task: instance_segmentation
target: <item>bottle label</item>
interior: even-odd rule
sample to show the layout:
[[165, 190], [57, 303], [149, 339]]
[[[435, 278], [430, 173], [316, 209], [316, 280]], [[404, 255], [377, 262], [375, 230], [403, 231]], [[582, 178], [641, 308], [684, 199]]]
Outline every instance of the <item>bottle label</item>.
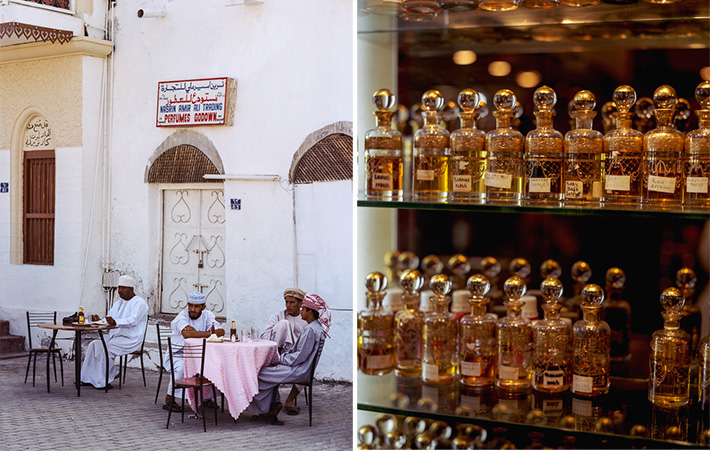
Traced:
[[599, 181], [594, 181], [592, 184], [592, 198], [593, 198], [597, 199], [602, 197], [602, 183]]
[[648, 183], [648, 187], [649, 191], [661, 192], [671, 194], [675, 192], [676, 179], [673, 177], [664, 177], [649, 175]]
[[510, 189], [512, 185], [512, 176], [509, 174], [489, 172], [486, 172], [484, 177], [485, 179], [485, 185], [489, 187], [506, 189]]
[[499, 379], [512, 380], [518, 380], [519, 376], [519, 367], [512, 367], [500, 365], [499, 369]]
[[453, 175], [453, 192], [471, 192], [472, 190], [471, 176], [467, 175]]
[[416, 172], [416, 177], [418, 180], [425, 181], [433, 181], [434, 179], [434, 170], [428, 170], [418, 169]]
[[573, 382], [572, 387], [574, 392], [587, 393], [592, 393], [593, 389], [593, 383], [594, 377], [576, 375], [576, 373], [573, 377]]
[[551, 182], [550, 178], [529, 178], [529, 192], [534, 193], [549, 193], [551, 190]]
[[429, 364], [423, 363], [423, 378], [427, 380], [431, 380], [435, 381], [439, 379], [439, 374], [438, 365], [434, 364]]
[[565, 377], [564, 371], [560, 370], [545, 370], [543, 373], [543, 387], [562, 387], [564, 384], [564, 375]]
[[580, 181], [565, 181], [565, 197], [569, 199], [579, 199], [583, 197], [583, 183]]
[[392, 355], [382, 355], [378, 356], [367, 356], [366, 367], [368, 369], [379, 369], [388, 368], [392, 366]]
[[479, 362], [467, 362], [463, 361], [461, 364], [461, 374], [465, 376], [469, 376], [478, 377], [481, 375], [481, 367]]
[[572, 403], [572, 410], [573, 414], [586, 417], [592, 417], [593, 413], [593, 406], [592, 401], [588, 400], [580, 399], [573, 396]]
[[372, 188], [376, 190], [393, 190], [393, 178], [392, 174], [380, 173], [374, 173], [372, 176]]
[[709, 177], [687, 177], [686, 190], [689, 193], [708, 194], [708, 183]]
[[605, 181], [605, 190], [610, 191], [630, 191], [630, 176], [626, 175], [607, 175]]

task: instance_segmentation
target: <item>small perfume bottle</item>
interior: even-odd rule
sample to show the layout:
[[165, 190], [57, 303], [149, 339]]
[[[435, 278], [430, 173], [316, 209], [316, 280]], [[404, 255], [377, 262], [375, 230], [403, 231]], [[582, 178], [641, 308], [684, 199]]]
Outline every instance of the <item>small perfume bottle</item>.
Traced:
[[389, 281], [399, 277], [397, 270], [397, 261], [400, 254], [400, 250], [393, 250], [385, 253], [384, 258], [385, 271], [385, 275]]
[[483, 387], [492, 385], [495, 381], [495, 364], [497, 348], [496, 341], [496, 317], [486, 312], [486, 306], [489, 301], [485, 296], [490, 288], [490, 283], [484, 275], [476, 274], [468, 278], [467, 285], [470, 296], [469, 301], [471, 308], [471, 314], [464, 316], [461, 320], [459, 328], [459, 354], [461, 383], [467, 386], [476, 387]]
[[397, 130], [393, 128], [391, 123], [392, 117], [396, 111], [391, 109], [395, 106], [396, 99], [394, 94], [389, 89], [380, 89], [373, 94], [373, 103], [377, 110], [373, 112], [376, 118], [376, 127], [366, 132], [365, 139], [366, 195], [368, 199], [391, 200], [402, 200], [403, 196], [402, 177], [403, 179], [402, 142], [402, 134]]
[[497, 351], [496, 386], [503, 391], [516, 393], [527, 391], [531, 385], [532, 363], [532, 327], [531, 322], [521, 316], [524, 302], [519, 299], [526, 293], [526, 285], [522, 278], [513, 275], [505, 281], [504, 291], [508, 298], [505, 304], [507, 311], [507, 316], [499, 319], [497, 323]]
[[680, 328], [680, 320], [683, 316], [682, 309], [684, 302], [682, 292], [677, 288], [671, 287], [664, 290], [660, 297], [661, 304], [665, 311], [661, 313], [664, 320], [664, 328], [653, 333], [651, 340], [651, 354], [649, 358], [649, 387], [648, 398], [651, 403], [658, 407], [675, 409], [687, 405], [689, 401], [690, 371], [690, 338], [687, 332]]
[[600, 319], [600, 315], [604, 298], [604, 293], [601, 287], [595, 284], [589, 284], [584, 287], [581, 294], [583, 299], [581, 306], [584, 319], [575, 322], [572, 328], [573, 338], [572, 373], [572, 392], [578, 396], [592, 397], [608, 393], [610, 385], [610, 329], [608, 324]]
[[683, 98], [678, 98], [675, 107], [674, 106], [675, 111], [673, 123], [675, 128], [682, 133], [686, 135], [689, 124], [689, 120], [691, 116], [691, 109], [690, 102]]
[[525, 172], [526, 176], [525, 197], [528, 202], [547, 202], [558, 203], [562, 198], [562, 189], [563, 135], [553, 128], [553, 120], [555, 113], [553, 109], [557, 101], [555, 90], [547, 86], [542, 86], [535, 91], [533, 98], [537, 110], [535, 114], [537, 121], [537, 128], [527, 133], [525, 141]]
[[624, 361], [631, 358], [630, 347], [630, 324], [631, 310], [630, 305], [627, 301], [623, 299], [622, 294], [626, 280], [625, 272], [616, 266], [608, 269], [605, 276], [606, 290], [606, 299], [603, 305], [602, 319], [609, 325], [611, 333], [610, 350], [610, 355], [611, 361]]
[[519, 257], [517, 258], [513, 258], [509, 264], [509, 271], [511, 276], [517, 276], [526, 281], [528, 277], [531, 273], [531, 266], [528, 260], [524, 258]]
[[571, 279], [575, 282], [573, 287], [574, 291], [574, 295], [568, 299], [564, 308], [563, 308], [560, 316], [570, 318], [573, 322], [579, 320], [581, 316], [581, 304], [583, 300], [582, 290], [592, 275], [592, 270], [589, 264], [583, 261], [577, 261], [572, 265], [571, 272]]
[[407, 377], [417, 377], [421, 376], [422, 338], [424, 313], [418, 310], [420, 299], [419, 292], [423, 286], [424, 278], [418, 270], [405, 270], [400, 279], [400, 284], [403, 288], [402, 299], [405, 309], [398, 312], [395, 316], [395, 344], [396, 348], [395, 361], [395, 372], [398, 376]]
[[597, 113], [593, 111], [596, 101], [594, 94], [586, 90], [581, 90], [575, 95], [572, 102], [574, 111], [571, 113], [575, 120], [575, 129], [565, 133], [564, 141], [563, 188], [565, 202], [573, 204], [581, 203], [586, 204], [600, 202], [602, 195], [602, 161], [603, 137], [601, 133], [592, 129], [592, 122]]
[[503, 89], [496, 92], [493, 98], [493, 105], [497, 108], [493, 114], [496, 119], [496, 129], [489, 131], [485, 136], [488, 165], [485, 177], [486, 192], [488, 201], [506, 201], [519, 202], [522, 196], [523, 188], [523, 161], [524, 137], [520, 132], [512, 128], [512, 121], [515, 114], [514, 110], [517, 100], [512, 90]]
[[422, 104], [424, 120], [424, 127], [415, 133], [413, 149], [413, 199], [423, 201], [445, 201], [448, 197], [448, 178], [450, 154], [449, 147], [449, 132], [440, 126], [437, 111], [444, 105], [444, 99], [440, 92], [435, 90], [429, 90], [422, 95]]
[[633, 115], [630, 111], [636, 100], [636, 92], [631, 86], [622, 85], [613, 92], [613, 101], [616, 106], [616, 128], [606, 133], [604, 137], [604, 181], [603, 202], [628, 204], [641, 202], [642, 197], [642, 183], [641, 164], [643, 160], [643, 134], [639, 131], [632, 128], [632, 121]]
[[682, 315], [680, 322], [680, 327], [688, 333], [690, 337], [690, 354], [692, 362], [696, 362], [698, 355], [698, 348], [700, 337], [702, 321], [702, 314], [699, 308], [694, 304], [693, 299], [697, 277], [694, 271], [690, 268], [684, 267], [677, 271], [676, 276], [676, 286], [680, 289], [684, 299], [684, 303], [681, 311]]
[[642, 167], [643, 177], [643, 201], [653, 206], [678, 205], [682, 199], [682, 157], [684, 146], [685, 136], [672, 125], [674, 109], [677, 99], [676, 91], [668, 85], [663, 85], [654, 91], [655, 113], [657, 127], [645, 134], [643, 140], [644, 158]]
[[422, 378], [423, 382], [438, 384], [446, 384], [456, 381], [458, 364], [457, 343], [458, 322], [455, 316], [447, 311], [451, 299], [449, 295], [452, 283], [446, 275], [440, 274], [432, 277], [429, 285], [434, 293], [430, 300], [435, 310], [425, 315], [423, 330], [424, 350]]
[[536, 322], [533, 326], [533, 388], [541, 392], [552, 393], [559, 393], [569, 389], [571, 380], [571, 346], [572, 342], [570, 325], [560, 318], [561, 305], [559, 301], [563, 292], [563, 285], [557, 278], [549, 277], [541, 283], [541, 291], [545, 301], [543, 308], [545, 315], [545, 319]]
[[394, 337], [393, 324], [393, 317], [390, 311], [382, 309], [382, 303], [387, 285], [387, 278], [381, 272], [372, 272], [366, 277], [367, 299], [367, 309], [362, 311], [358, 315], [358, 367], [361, 372], [368, 375], [380, 375], [388, 373], [393, 369], [394, 361], [393, 341]]
[[434, 294], [430, 288], [429, 284], [433, 276], [443, 273], [444, 268], [444, 264], [437, 255], [429, 254], [422, 259], [421, 266], [425, 281], [425, 286], [421, 293], [420, 311], [427, 312], [431, 311], [430, 297]]
[[502, 303], [503, 294], [499, 286], [499, 275], [502, 269], [500, 264], [496, 258], [491, 256], [486, 256], [481, 261], [481, 271], [489, 280], [491, 287], [488, 296], [491, 300], [492, 303]]
[[462, 254], [456, 254], [449, 259], [448, 264], [449, 269], [452, 274], [452, 301], [450, 310], [459, 320], [470, 311], [468, 300], [470, 294], [467, 288], [467, 280], [468, 274], [471, 270], [471, 266], [466, 256]]
[[687, 133], [685, 140], [685, 148], [686, 156], [683, 166], [683, 174], [685, 189], [684, 204], [688, 205], [710, 207], [710, 190], [709, 186], [710, 170], [710, 81], [704, 81], [696, 87], [695, 96], [701, 107], [696, 113], [698, 120], [698, 129]]
[[394, 280], [398, 283], [389, 289], [383, 301], [383, 306], [394, 314], [405, 308], [402, 302], [402, 296], [403, 292], [402, 288], [399, 284], [402, 275], [406, 270], [418, 268], [419, 263], [419, 259], [413, 252], [407, 251], [398, 253], [394, 269]]
[[710, 334], [702, 339], [699, 345], [700, 366], [699, 371], [698, 388], [699, 404], [701, 409], [707, 412], [710, 407]]
[[475, 119], [475, 110], [479, 105], [479, 93], [472, 89], [463, 89], [458, 96], [458, 101], [461, 111], [459, 115], [462, 127], [451, 133], [450, 138], [451, 155], [449, 177], [450, 197], [452, 201], [473, 202], [483, 202], [486, 192], [484, 181], [484, 176], [486, 169], [485, 132], [476, 128]]

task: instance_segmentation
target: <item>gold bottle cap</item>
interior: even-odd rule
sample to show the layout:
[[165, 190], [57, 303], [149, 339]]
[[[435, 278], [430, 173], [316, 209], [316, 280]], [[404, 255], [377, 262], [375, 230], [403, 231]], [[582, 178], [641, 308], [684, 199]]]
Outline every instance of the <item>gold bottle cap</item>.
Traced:
[[404, 290], [408, 294], [415, 294], [419, 292], [423, 286], [424, 282], [424, 278], [419, 270], [413, 269], [406, 269], [400, 277], [400, 284]]
[[365, 285], [369, 293], [375, 293], [379, 294], [384, 292], [387, 287], [388, 280], [386, 276], [380, 272], [371, 272], [366, 276], [366, 280]]
[[[374, 425], [366, 424], [358, 429], [358, 438], [361, 445], [374, 446], [377, 439], [377, 430]], [[362, 448], [365, 449], [371, 449], [369, 448]]]
[[600, 286], [596, 284], [587, 284], [582, 290], [581, 294], [583, 299], [582, 305], [589, 306], [600, 306], [604, 299], [604, 292]]
[[384, 259], [385, 266], [392, 269], [396, 268], [397, 264], [397, 260], [400, 254], [400, 251], [396, 250], [392, 250], [394, 251], [390, 251], [385, 254]]
[[589, 264], [583, 261], [578, 261], [573, 264], [571, 271], [571, 277], [575, 282], [580, 283], [585, 283], [591, 278], [592, 272], [591, 268]]
[[613, 267], [608, 269], [605, 275], [605, 282], [608, 289], [612, 290], [619, 291], [623, 290], [626, 280], [626, 277], [624, 271], [617, 267]]
[[556, 278], [552, 277], [548, 277], [542, 282], [540, 287], [542, 295], [547, 303], [554, 303], [558, 302], [561, 297], [563, 293], [563, 286], [560, 280]]
[[635, 90], [631, 86], [627, 85], [622, 85], [615, 89], [612, 97], [613, 103], [618, 111], [623, 112], [628, 112], [634, 105], [636, 101], [637, 96]]
[[574, 97], [572, 102], [573, 108], [575, 112], [590, 112], [595, 108], [596, 104], [596, 99], [593, 93], [587, 90], [580, 90]]
[[673, 109], [677, 101], [677, 95], [675, 89], [668, 85], [662, 85], [655, 90], [653, 98], [655, 105], [657, 109]]
[[447, 295], [451, 290], [452, 286], [452, 282], [447, 275], [442, 274], [438, 274], [431, 277], [430, 282], [430, 287], [434, 294], [439, 297], [443, 297]]
[[466, 256], [462, 254], [456, 254], [450, 258], [448, 262], [448, 266], [452, 273], [458, 276], [463, 276], [471, 271], [471, 267]]
[[517, 276], [524, 279], [530, 275], [531, 271], [531, 265], [526, 259], [522, 258], [516, 258], [511, 261], [509, 268], [509, 272], [513, 275]]
[[390, 90], [386, 89], [378, 89], [373, 95], [372, 101], [374, 105], [378, 111], [388, 111], [392, 109], [395, 105], [396, 101], [396, 97]]
[[505, 293], [511, 301], [516, 301], [520, 299], [526, 292], [526, 285], [524, 281], [521, 277], [517, 276], [512, 276], [505, 281], [504, 286], [504, 291]]
[[425, 275], [430, 277], [443, 271], [444, 265], [440, 258], [433, 254], [431, 254], [424, 257], [421, 262], [421, 267]]
[[666, 312], [680, 312], [685, 302], [681, 290], [675, 287], [671, 287], [664, 289], [660, 296], [660, 301], [662, 306]]
[[493, 104], [497, 111], [513, 111], [518, 103], [515, 95], [513, 91], [508, 89], [501, 89], [494, 94], [493, 100]]
[[694, 271], [688, 267], [684, 267], [677, 271], [676, 276], [676, 286], [683, 290], [693, 290], [697, 282], [697, 277]]
[[703, 81], [696, 87], [695, 92], [695, 97], [698, 102], [701, 106], [702, 109], [710, 109], [710, 81]]
[[481, 263], [481, 267], [484, 274], [490, 279], [492, 279], [499, 275], [501, 268], [500, 264], [495, 257], [487, 256], [482, 259]]
[[562, 270], [560, 264], [556, 261], [551, 259], [547, 259], [549, 260], [544, 261], [540, 267], [540, 273], [543, 279], [543, 280], [549, 277], [555, 278], [559, 278], [562, 274]]
[[539, 88], [534, 92], [533, 97], [533, 101], [538, 111], [552, 111], [557, 101], [556, 95], [555, 91], [551, 88], [545, 85]]
[[401, 252], [397, 258], [397, 268], [399, 272], [409, 269], [416, 269], [419, 265], [419, 258], [412, 252], [406, 251], [408, 252]]
[[485, 275], [481, 274], [475, 274], [468, 278], [466, 285], [466, 287], [471, 294], [471, 296], [476, 298], [480, 298], [486, 295], [490, 289], [490, 283], [488, 279]]
[[437, 90], [427, 90], [422, 96], [421, 102], [422, 104], [422, 109], [425, 111], [436, 111], [442, 108], [444, 104], [444, 98], [442, 94]]
[[459, 94], [457, 100], [459, 105], [461, 109], [464, 113], [472, 113], [479, 105], [480, 101], [480, 97], [477, 91], [470, 89], [463, 89]]

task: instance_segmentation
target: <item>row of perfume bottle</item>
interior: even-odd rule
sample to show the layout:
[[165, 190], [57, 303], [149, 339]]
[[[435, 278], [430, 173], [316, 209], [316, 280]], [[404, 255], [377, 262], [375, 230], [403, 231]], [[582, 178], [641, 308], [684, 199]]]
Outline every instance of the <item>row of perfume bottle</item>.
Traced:
[[[517, 99], [511, 89], [498, 90], [493, 99], [497, 128], [488, 132], [476, 128], [475, 119], [482, 104], [475, 89], [464, 89], [459, 95], [461, 128], [450, 133], [441, 126], [438, 111], [445, 103], [441, 93], [433, 89], [422, 95], [424, 126], [414, 134], [411, 167], [411, 197], [413, 201], [479, 203], [521, 203], [561, 205], [642, 204], [653, 207], [680, 206], [710, 207], [710, 82], [704, 81], [694, 91], [702, 108], [696, 112], [700, 127], [684, 135], [673, 126], [677, 94], [671, 86], [663, 85], [654, 92], [656, 128], [643, 134], [631, 127], [632, 114], [630, 110], [637, 99], [633, 87], [622, 85], [613, 92], [618, 127], [604, 134], [591, 128], [596, 102], [594, 94], [583, 89], [574, 96], [572, 113], [577, 127], [564, 135], [553, 128], [554, 107], [557, 101], [556, 92], [546, 85], [534, 91], [536, 127], [524, 136], [511, 126]], [[365, 196], [373, 200], [405, 200], [403, 137], [391, 124], [396, 97], [388, 89], [381, 89], [373, 95], [377, 126], [365, 133]]]
[[[471, 313], [459, 321], [449, 311], [451, 280], [443, 274], [433, 276], [429, 283], [434, 294], [430, 299], [435, 311], [425, 314], [418, 309], [424, 278], [418, 270], [407, 270], [401, 276], [402, 298], [405, 308], [394, 317], [390, 311], [381, 309], [388, 278], [378, 271], [369, 274], [366, 281], [368, 309], [358, 314], [358, 369], [366, 375], [380, 375], [393, 371], [404, 377], [421, 377], [422, 381], [433, 384], [447, 384], [459, 381], [466, 386], [482, 388], [494, 385], [503, 392], [516, 393], [525, 392], [530, 388], [545, 393], [559, 393], [569, 390], [577, 396], [590, 397], [606, 394], [610, 387], [610, 370], [611, 330], [601, 316], [604, 291], [597, 284], [587, 284], [581, 292], [583, 318], [572, 325], [560, 318], [562, 285], [558, 279], [550, 276], [542, 282], [540, 289], [544, 300], [544, 319], [533, 323], [522, 316], [526, 286], [522, 278], [513, 275], [504, 282], [507, 316], [497, 319], [486, 311], [490, 284], [486, 276], [477, 273], [467, 280]], [[666, 408], [677, 408], [687, 405], [690, 399], [690, 336], [679, 327], [684, 299], [680, 290], [673, 287], [662, 291], [661, 302], [663, 307], [664, 329], [655, 332], [651, 340], [650, 371], [648, 397], [652, 404]], [[704, 378], [709, 376], [710, 354], [710, 338], [706, 337], [701, 343], [699, 397], [701, 404], [707, 403], [709, 384]]]

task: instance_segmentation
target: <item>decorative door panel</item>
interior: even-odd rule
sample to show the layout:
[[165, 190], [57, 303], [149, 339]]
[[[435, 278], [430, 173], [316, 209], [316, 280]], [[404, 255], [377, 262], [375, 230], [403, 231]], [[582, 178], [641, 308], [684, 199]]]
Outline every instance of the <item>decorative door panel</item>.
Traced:
[[198, 291], [206, 295], [207, 307], [217, 315], [224, 312], [224, 229], [225, 217], [224, 194], [222, 189], [181, 189], [163, 191], [163, 210], [162, 297], [162, 313], [176, 313], [186, 308], [189, 292]]

